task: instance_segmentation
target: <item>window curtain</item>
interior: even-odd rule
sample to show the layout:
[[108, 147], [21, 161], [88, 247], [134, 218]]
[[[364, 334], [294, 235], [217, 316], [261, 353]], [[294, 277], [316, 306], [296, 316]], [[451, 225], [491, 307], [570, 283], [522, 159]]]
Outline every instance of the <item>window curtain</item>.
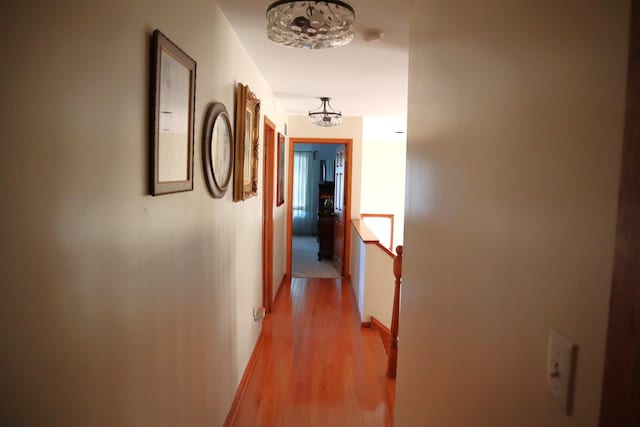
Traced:
[[293, 235], [313, 235], [316, 227], [317, 220], [314, 205], [317, 188], [317, 180], [312, 179], [317, 176], [316, 165], [313, 152], [294, 152], [294, 169], [292, 210], [293, 212]]

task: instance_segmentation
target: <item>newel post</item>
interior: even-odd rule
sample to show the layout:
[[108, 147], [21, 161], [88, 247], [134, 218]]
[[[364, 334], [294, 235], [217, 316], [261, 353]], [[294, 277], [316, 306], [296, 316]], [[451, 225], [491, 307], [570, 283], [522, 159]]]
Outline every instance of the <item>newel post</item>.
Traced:
[[402, 245], [396, 247], [396, 252], [397, 254], [394, 259], [393, 271], [395, 278], [395, 285], [392, 317], [391, 330], [391, 335], [387, 373], [387, 376], [391, 378], [396, 378], [398, 343], [399, 312], [400, 296], [400, 290], [402, 271], [403, 249]]

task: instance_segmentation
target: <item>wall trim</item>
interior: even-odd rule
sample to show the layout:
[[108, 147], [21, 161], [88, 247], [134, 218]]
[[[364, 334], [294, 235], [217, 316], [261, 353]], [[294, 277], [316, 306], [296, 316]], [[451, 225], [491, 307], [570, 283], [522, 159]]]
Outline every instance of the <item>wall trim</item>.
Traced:
[[385, 352], [388, 356], [389, 352], [389, 348], [391, 340], [391, 330], [380, 321], [373, 316], [371, 316], [371, 327], [378, 332], [381, 338]]
[[372, 329], [379, 333], [385, 352], [388, 356], [389, 352], [389, 348], [391, 340], [391, 333], [390, 329], [386, 326], [379, 320], [373, 316], [371, 316], [371, 322], [361, 322], [361, 328], [366, 329]]
[[273, 300], [275, 306], [275, 302], [278, 301], [278, 298], [282, 291], [283, 286], [287, 283], [290, 282], [291, 279], [287, 273], [285, 273], [282, 278]]
[[238, 413], [240, 404], [248, 385], [251, 376], [263, 347], [264, 340], [262, 331], [261, 331], [241, 380], [236, 391], [231, 407], [223, 425], [225, 427], [231, 427], [234, 423]]
[[629, 43], [626, 96], [625, 126], [621, 168], [613, 271], [612, 276], [606, 351], [600, 413], [600, 427], [630, 427], [640, 425], [640, 244], [640, 196], [638, 192], [638, 184], [640, 180], [640, 0], [632, 0], [631, 5], [631, 21], [629, 33]]
[[[296, 137], [290, 136], [288, 145], [287, 192], [287, 198], [290, 202], [293, 198], [293, 176], [295, 144], [324, 144], [345, 145], [345, 162], [347, 166], [345, 182], [344, 237], [343, 271], [341, 273], [343, 278], [350, 277], [351, 257], [351, 220], [353, 169], [353, 138], [312, 138]], [[292, 228], [293, 218], [292, 203], [287, 204], [286, 259], [286, 273], [291, 275], [292, 271]]]
[[268, 314], [272, 311], [273, 301], [273, 291], [274, 281], [273, 276], [274, 264], [274, 217], [273, 213], [274, 209], [275, 180], [275, 152], [277, 147], [276, 138], [276, 126], [265, 114], [263, 128], [263, 152], [264, 160], [262, 189], [263, 187], [263, 196], [262, 203], [263, 207], [262, 224], [262, 276], [263, 280], [262, 287], [263, 304]]
[[[262, 351], [264, 340], [263, 330], [261, 330], [260, 334], [239, 385], [237, 389], [230, 409], [226, 419], [223, 425], [225, 427], [231, 427], [234, 423], [238, 413], [239, 407], [241, 402], [258, 359]], [[282, 278], [274, 299], [274, 305], [277, 300], [284, 286], [290, 281], [290, 277], [285, 273]], [[268, 317], [271, 314], [267, 314]]]

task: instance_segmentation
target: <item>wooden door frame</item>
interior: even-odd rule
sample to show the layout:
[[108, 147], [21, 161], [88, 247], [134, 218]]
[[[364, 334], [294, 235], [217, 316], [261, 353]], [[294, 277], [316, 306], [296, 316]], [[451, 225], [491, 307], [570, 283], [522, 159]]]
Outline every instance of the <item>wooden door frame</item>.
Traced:
[[614, 263], [605, 366], [600, 417], [600, 427], [634, 427], [640, 425], [640, 194], [637, 189], [640, 184], [640, 0], [633, 0], [631, 6], [631, 24], [630, 29], [626, 97], [625, 127], [622, 160]]
[[265, 114], [263, 129], [263, 151], [264, 155], [263, 174], [263, 206], [262, 225], [263, 229], [262, 236], [262, 255], [263, 303], [267, 313], [272, 312], [273, 294], [273, 267], [274, 257], [273, 253], [274, 231], [274, 222], [273, 213], [274, 209], [275, 165], [276, 135], [276, 126]]
[[292, 271], [292, 222], [293, 178], [294, 174], [293, 171], [295, 144], [323, 144], [344, 145], [345, 149], [345, 162], [347, 169], [345, 176], [345, 202], [344, 241], [344, 253], [342, 277], [350, 280], [351, 220], [352, 194], [352, 178], [353, 166], [352, 157], [353, 139], [343, 138], [315, 138], [289, 137], [288, 154], [288, 187], [287, 192], [289, 202], [287, 206], [287, 234], [286, 269], [288, 277], [291, 277]]

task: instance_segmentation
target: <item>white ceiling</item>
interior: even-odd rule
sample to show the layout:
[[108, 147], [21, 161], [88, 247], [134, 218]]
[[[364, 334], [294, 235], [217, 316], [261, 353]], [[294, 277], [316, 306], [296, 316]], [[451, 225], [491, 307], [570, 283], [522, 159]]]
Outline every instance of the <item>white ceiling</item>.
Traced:
[[[356, 13], [355, 27], [356, 36], [349, 45], [318, 51], [311, 51], [280, 46], [273, 43], [266, 36], [265, 12], [271, 0], [218, 0], [219, 5], [233, 28], [273, 90], [275, 96], [289, 115], [306, 114], [320, 105], [319, 96], [332, 97], [331, 105], [346, 116], [390, 116], [397, 124], [399, 116], [403, 124], [406, 120], [408, 57], [408, 0], [349, 0]], [[378, 29], [384, 31], [384, 36], [379, 42], [365, 42], [362, 35], [369, 29]]]

